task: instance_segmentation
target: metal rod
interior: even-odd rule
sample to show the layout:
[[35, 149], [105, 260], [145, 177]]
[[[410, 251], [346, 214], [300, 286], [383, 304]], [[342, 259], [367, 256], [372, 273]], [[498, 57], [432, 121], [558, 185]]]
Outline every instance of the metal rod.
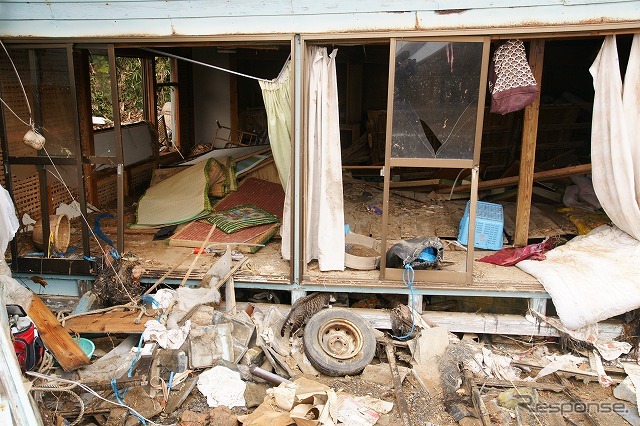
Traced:
[[273, 385], [278, 385], [282, 383], [291, 383], [291, 381], [278, 375], [271, 372], [265, 370], [257, 366], [252, 365], [249, 369], [250, 373], [255, 376], [263, 379], [270, 383], [275, 384]]
[[[71, 95], [71, 108], [75, 117], [73, 124], [75, 144], [76, 173], [79, 190], [79, 198], [80, 210], [83, 217], [87, 218], [87, 207], [86, 192], [82, 154], [82, 142], [81, 144], [79, 109], [78, 107], [79, 103], [77, 97], [78, 95], [76, 86], [75, 65], [73, 47], [70, 43], [67, 47], [67, 62], [69, 79], [69, 83]], [[83, 252], [85, 256], [91, 256], [90, 250], [89, 229], [87, 222], [81, 220]]]
[[[44, 257], [49, 257], [50, 253], [50, 247], [49, 243], [50, 237], [49, 204], [49, 196], [47, 190], [47, 174], [45, 166], [46, 162], [37, 166], [39, 177], [39, 191], [41, 206], [41, 216], [42, 230], [44, 253]], [[34, 120], [36, 128], [40, 131], [44, 127], [42, 113], [42, 101], [40, 89], [40, 73], [39, 71], [40, 65], [38, 56], [35, 50], [31, 49], [29, 52], [29, 63], [32, 86], [34, 87], [33, 95], [34, 99], [33, 108]], [[37, 153], [40, 155], [40, 151]]]
[[110, 76], [112, 104], [114, 127], [116, 147], [117, 177], [117, 239], [116, 248], [119, 253], [124, 253], [124, 158], [120, 112], [116, 61], [114, 44], [108, 45], [108, 57]]
[[304, 260], [302, 253], [302, 248], [300, 244], [302, 232], [301, 220], [304, 216], [302, 209], [302, 202], [303, 196], [301, 188], [302, 170], [301, 172], [302, 128], [302, 115], [303, 111], [302, 100], [302, 87], [303, 73], [302, 68], [303, 64], [302, 59], [302, 43], [300, 35], [296, 34], [293, 41], [294, 45], [293, 66], [294, 64], [294, 94], [293, 117], [294, 122], [293, 131], [293, 148], [292, 152], [293, 160], [293, 166], [289, 171], [293, 174], [293, 178], [289, 178], [287, 185], [293, 184], [292, 191], [288, 191], [291, 195], [292, 215], [290, 222], [291, 226], [290, 239], [289, 243], [291, 248], [290, 252], [291, 262], [291, 275], [290, 280], [295, 285], [301, 283]]

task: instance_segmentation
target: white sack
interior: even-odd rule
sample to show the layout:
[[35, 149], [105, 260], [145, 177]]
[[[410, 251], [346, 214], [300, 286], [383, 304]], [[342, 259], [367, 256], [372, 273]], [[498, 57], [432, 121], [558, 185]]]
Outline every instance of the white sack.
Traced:
[[244, 393], [247, 385], [241, 379], [240, 373], [234, 371], [222, 366], [216, 366], [201, 373], [198, 379], [197, 386], [200, 392], [207, 397], [207, 403], [209, 407], [216, 407], [222, 405], [232, 408], [237, 406], [244, 407], [245, 403]]
[[604, 225], [593, 230], [587, 235], [577, 237], [567, 243], [548, 252], [544, 261], [526, 260], [519, 262], [516, 266], [537, 278], [551, 297], [560, 319], [567, 328], [575, 330], [624, 313], [640, 307], [640, 283], [637, 279], [640, 274], [640, 242], [616, 227]]

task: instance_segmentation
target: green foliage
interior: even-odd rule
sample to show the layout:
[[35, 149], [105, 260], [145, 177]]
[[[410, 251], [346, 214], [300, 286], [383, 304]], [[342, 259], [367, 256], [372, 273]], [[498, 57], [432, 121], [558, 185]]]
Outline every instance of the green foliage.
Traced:
[[[143, 120], [143, 88], [142, 61], [138, 58], [116, 57], [118, 91], [120, 96], [119, 103], [119, 109], [122, 124]], [[99, 55], [92, 55], [90, 62], [90, 70], [92, 115], [103, 117], [113, 123], [113, 117], [111, 99], [111, 90], [108, 57]], [[156, 79], [160, 82], [170, 81], [170, 64], [168, 58], [158, 58], [156, 66]], [[158, 105], [162, 106], [165, 102], [170, 100], [170, 90], [165, 89], [158, 91]]]
[[[156, 81], [160, 83], [167, 83], [171, 82], [171, 69], [170, 58], [166, 57], [160, 57], [156, 59]], [[167, 102], [171, 101], [171, 95], [172, 87], [160, 87], [156, 92], [157, 99], [156, 103], [158, 110], [161, 110], [163, 105]]]

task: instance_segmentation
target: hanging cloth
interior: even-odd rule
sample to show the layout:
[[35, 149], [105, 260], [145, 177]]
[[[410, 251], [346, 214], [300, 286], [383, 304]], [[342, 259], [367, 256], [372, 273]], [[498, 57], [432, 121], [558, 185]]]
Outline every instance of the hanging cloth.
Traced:
[[[305, 257], [308, 262], [317, 258], [320, 271], [344, 270], [345, 244], [343, 195], [336, 69], [335, 60], [337, 49], [329, 55], [326, 48], [310, 46], [307, 52], [308, 91], [309, 95], [307, 113], [307, 177], [304, 189], [305, 197], [304, 213], [305, 223]], [[282, 254], [285, 259], [291, 259], [290, 236], [290, 227], [286, 220], [291, 207], [290, 183], [286, 191], [283, 226], [281, 230], [282, 240]]]
[[275, 79], [271, 81], [259, 81], [266, 110], [267, 118], [269, 139], [274, 159], [283, 188], [287, 188], [287, 184], [289, 177], [291, 158], [291, 128], [290, 65], [291, 61], [287, 60], [279, 76]]
[[0, 251], [3, 259], [9, 243], [14, 237], [19, 227], [19, 221], [16, 215], [13, 202], [9, 193], [5, 188], [0, 185]]
[[337, 54], [336, 49], [329, 55], [326, 48], [310, 46], [308, 53], [309, 96], [308, 113], [308, 134], [306, 198], [306, 260], [318, 259], [320, 271], [337, 270], [344, 270], [345, 243], [342, 174], [336, 68], [335, 58]]
[[620, 72], [618, 54], [615, 36], [607, 36], [596, 59], [590, 68], [590, 72], [593, 76], [595, 93], [593, 111], [591, 147], [592, 171], [594, 189], [602, 207], [615, 225], [640, 241], [640, 145], [637, 140], [640, 130], [638, 119], [640, 115], [640, 35], [636, 34], [633, 39], [625, 80], [624, 89]]

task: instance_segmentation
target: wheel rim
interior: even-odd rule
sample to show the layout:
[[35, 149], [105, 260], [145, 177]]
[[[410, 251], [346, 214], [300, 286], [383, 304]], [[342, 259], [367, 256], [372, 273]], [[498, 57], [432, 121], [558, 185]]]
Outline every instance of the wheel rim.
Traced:
[[334, 358], [344, 360], [355, 357], [362, 349], [364, 340], [361, 331], [352, 322], [345, 319], [333, 319], [328, 321], [319, 329], [318, 334], [319, 342], [322, 349], [326, 354]]

